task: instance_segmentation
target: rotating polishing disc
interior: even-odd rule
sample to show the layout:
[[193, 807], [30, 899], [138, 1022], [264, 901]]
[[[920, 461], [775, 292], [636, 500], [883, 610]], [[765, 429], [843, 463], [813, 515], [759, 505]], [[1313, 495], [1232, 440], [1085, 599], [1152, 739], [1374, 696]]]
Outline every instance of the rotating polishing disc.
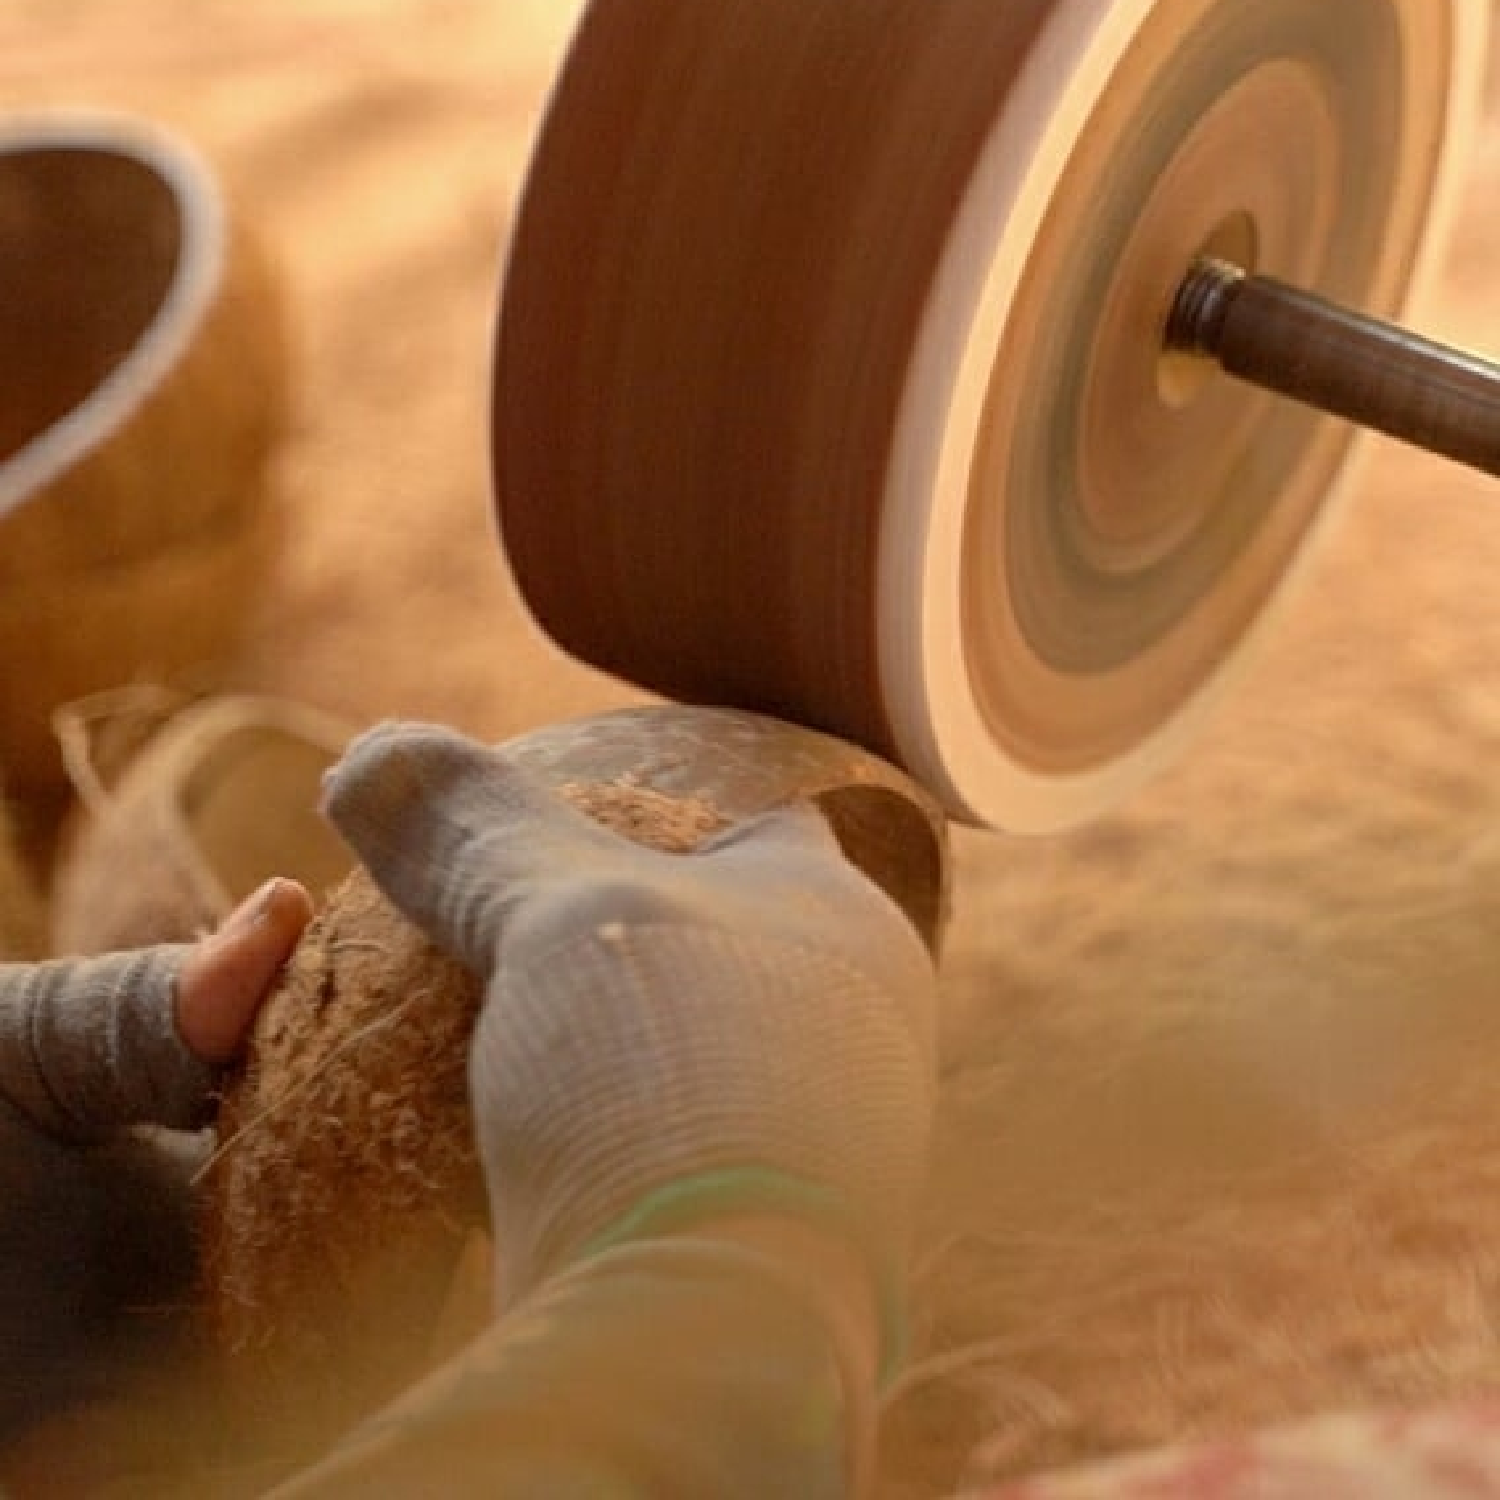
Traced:
[[1359, 440], [1352, 428], [1231, 379], [1166, 339], [1178, 294], [1195, 266], [1223, 261], [1389, 319], [1405, 316], [1433, 255], [1482, 83], [1486, 0], [877, 0], [594, 0], [585, 12], [541, 130], [513, 240], [498, 330], [493, 434], [500, 528], [520, 589], [543, 628], [582, 659], [671, 696], [773, 712], [844, 736], [902, 763], [961, 819], [1019, 831], [1056, 829], [1100, 811], [1157, 766], [1230, 677], [1330, 515]]

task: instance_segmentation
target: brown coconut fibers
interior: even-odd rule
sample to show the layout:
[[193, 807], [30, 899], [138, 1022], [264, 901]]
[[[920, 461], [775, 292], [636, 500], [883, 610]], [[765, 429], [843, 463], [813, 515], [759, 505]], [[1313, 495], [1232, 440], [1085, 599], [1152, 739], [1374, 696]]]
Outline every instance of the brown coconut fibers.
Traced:
[[[226, 1091], [219, 1122], [221, 1144], [205, 1175], [204, 1249], [207, 1309], [215, 1342], [224, 1355], [235, 1416], [294, 1452], [316, 1444], [394, 1395], [444, 1352], [444, 1339], [434, 1337], [465, 1242], [486, 1220], [467, 1099], [467, 1047], [481, 996], [475, 979], [431, 945], [387, 903], [362, 872], [340, 887], [306, 933], [278, 990], [261, 1013], [247, 1067]], [[627, 837], [665, 851], [684, 852], [726, 825], [726, 819], [703, 798], [666, 796], [643, 786], [569, 784], [558, 789], [571, 803]]]

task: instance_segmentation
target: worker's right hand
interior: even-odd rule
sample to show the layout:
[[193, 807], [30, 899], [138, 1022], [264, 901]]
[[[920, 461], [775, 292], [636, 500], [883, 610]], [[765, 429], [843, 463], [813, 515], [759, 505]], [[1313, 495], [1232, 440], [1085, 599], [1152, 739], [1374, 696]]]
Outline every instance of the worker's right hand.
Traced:
[[821, 817], [806, 807], [778, 812], [734, 829], [690, 856], [655, 853], [605, 830], [571, 809], [500, 754], [437, 727], [389, 724], [359, 738], [325, 782], [325, 810], [392, 902], [485, 981], [488, 995], [470, 1060], [473, 1106], [492, 1207], [502, 1299], [508, 1303], [564, 1264], [606, 1241], [725, 1214], [787, 1213], [823, 1219], [851, 1237], [879, 1279], [900, 1264], [909, 1236], [934, 1101], [934, 972], [927, 950], [898, 906], [846, 861]]

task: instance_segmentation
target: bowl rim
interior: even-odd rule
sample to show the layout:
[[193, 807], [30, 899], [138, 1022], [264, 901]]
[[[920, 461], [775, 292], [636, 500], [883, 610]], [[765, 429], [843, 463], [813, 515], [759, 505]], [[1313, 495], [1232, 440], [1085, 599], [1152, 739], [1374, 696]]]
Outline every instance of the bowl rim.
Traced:
[[166, 379], [196, 339], [224, 279], [228, 235], [227, 212], [217, 177], [201, 154], [178, 135], [148, 120], [104, 110], [70, 108], [13, 113], [0, 124], [0, 157], [57, 150], [82, 151], [131, 160], [151, 171], [168, 188], [176, 208], [181, 234], [180, 251], [166, 293], [138, 339], [115, 368], [63, 414], [10, 455], [0, 458], [0, 521], [119, 432]]

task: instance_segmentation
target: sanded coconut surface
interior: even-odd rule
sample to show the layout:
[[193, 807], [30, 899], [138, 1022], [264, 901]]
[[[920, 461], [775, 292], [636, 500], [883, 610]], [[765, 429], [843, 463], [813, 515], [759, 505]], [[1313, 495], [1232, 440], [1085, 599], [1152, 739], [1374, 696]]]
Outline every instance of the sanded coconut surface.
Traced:
[[[436, 1328], [466, 1236], [486, 1222], [467, 1097], [467, 1051], [481, 996], [475, 979], [432, 946], [358, 871], [343, 884], [312, 924], [257, 1026], [248, 1067], [226, 1092], [220, 1118], [220, 1151], [205, 1177], [205, 1293], [215, 1340], [226, 1357], [235, 1415], [294, 1449], [313, 1444], [396, 1393], [445, 1350]], [[700, 797], [670, 797], [639, 785], [564, 783], [561, 795], [614, 831], [666, 852], [686, 851], [729, 822], [712, 803]]]

